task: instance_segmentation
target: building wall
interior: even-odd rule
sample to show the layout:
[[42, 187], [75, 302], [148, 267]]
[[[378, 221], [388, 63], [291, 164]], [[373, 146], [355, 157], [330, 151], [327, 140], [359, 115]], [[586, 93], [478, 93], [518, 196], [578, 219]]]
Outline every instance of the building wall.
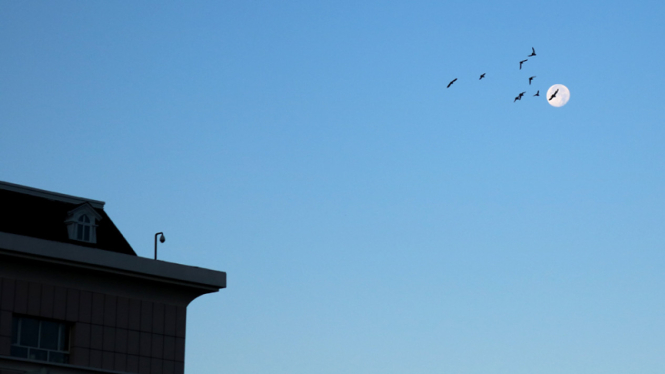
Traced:
[[13, 315], [28, 316], [64, 322], [70, 325], [70, 364], [103, 369], [145, 374], [184, 374], [186, 307], [96, 292], [69, 287], [55, 286], [49, 284], [6, 277], [0, 279], [0, 355], [10, 355], [12, 320]]

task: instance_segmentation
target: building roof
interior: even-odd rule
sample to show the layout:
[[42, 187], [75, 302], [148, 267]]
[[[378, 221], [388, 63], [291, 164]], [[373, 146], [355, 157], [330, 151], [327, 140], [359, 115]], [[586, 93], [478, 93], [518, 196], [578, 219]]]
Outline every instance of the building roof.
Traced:
[[[0, 181], [0, 232], [15, 234], [58, 242], [69, 243], [101, 250], [136, 256], [135, 252], [103, 209], [105, 203], [101, 201], [66, 195]], [[88, 243], [74, 240], [69, 238], [66, 221], [70, 212], [83, 205], [89, 205], [101, 218], [97, 221], [96, 236], [96, 243]]]
[[[226, 288], [226, 273], [218, 271], [135, 256], [127, 256], [109, 251], [92, 251], [78, 244], [60, 243], [13, 234], [0, 232], [0, 264], [7, 265], [2, 269], [5, 274], [16, 272], [15, 278], [26, 277], [33, 279], [42, 278], [52, 281], [57, 280], [61, 284], [84, 289], [88, 287], [91, 291], [115, 294], [123, 294], [128, 297], [138, 298], [147, 297], [155, 299], [161, 298], [163, 302], [186, 305], [199, 295], [217, 291], [221, 288]], [[36, 263], [48, 264], [37, 267]], [[29, 265], [25, 265], [23, 261], [29, 261]]]

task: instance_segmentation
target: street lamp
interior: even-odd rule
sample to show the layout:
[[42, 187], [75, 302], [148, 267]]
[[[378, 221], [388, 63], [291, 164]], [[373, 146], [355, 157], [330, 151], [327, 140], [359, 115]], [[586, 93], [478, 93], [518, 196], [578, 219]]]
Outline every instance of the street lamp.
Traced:
[[159, 240], [162, 244], [163, 243], [165, 242], [165, 238], [162, 232], [159, 232], [155, 234], [155, 250], [154, 259], [157, 260], [157, 239], [158, 235], [160, 236]]

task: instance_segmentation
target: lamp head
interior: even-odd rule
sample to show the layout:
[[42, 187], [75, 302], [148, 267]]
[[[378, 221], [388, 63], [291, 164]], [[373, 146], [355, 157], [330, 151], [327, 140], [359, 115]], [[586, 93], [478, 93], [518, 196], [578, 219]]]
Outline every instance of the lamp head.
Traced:
[[165, 242], [165, 238], [163, 234], [161, 234], [159, 240], [162, 244], [163, 243]]

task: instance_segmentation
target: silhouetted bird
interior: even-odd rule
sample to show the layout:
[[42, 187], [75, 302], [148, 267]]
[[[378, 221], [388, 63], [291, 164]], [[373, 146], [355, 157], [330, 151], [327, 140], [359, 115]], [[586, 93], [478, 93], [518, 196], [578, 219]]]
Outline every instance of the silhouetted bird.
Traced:
[[485, 77], [486, 73], [482, 73], [484, 74], [481, 74], [479, 80], [481, 80]]
[[529, 85], [531, 85], [531, 81], [537, 76], [533, 76], [529, 78]]
[[448, 89], [457, 79], [458, 78], [456, 78], [452, 80], [447, 86]]
[[519, 96], [515, 97], [514, 102], [519, 101], [517, 100], [521, 100], [521, 98], [522, 97]]
[[558, 93], [559, 89], [558, 89], [550, 96], [551, 97], [547, 100], [550, 101], [554, 98], [555, 98], [557, 93]]
[[522, 67], [522, 64], [528, 60], [529, 59], [525, 59], [525, 60], [520, 61], [520, 71]]
[[520, 100], [526, 92], [521, 92], [519, 95]]
[[539, 96], [539, 89], [535, 95], [532, 96], [536, 97], [534, 96]]
[[532, 46], [532, 53], [529, 55], [527, 56], [530, 57], [536, 56], [535, 50]]

